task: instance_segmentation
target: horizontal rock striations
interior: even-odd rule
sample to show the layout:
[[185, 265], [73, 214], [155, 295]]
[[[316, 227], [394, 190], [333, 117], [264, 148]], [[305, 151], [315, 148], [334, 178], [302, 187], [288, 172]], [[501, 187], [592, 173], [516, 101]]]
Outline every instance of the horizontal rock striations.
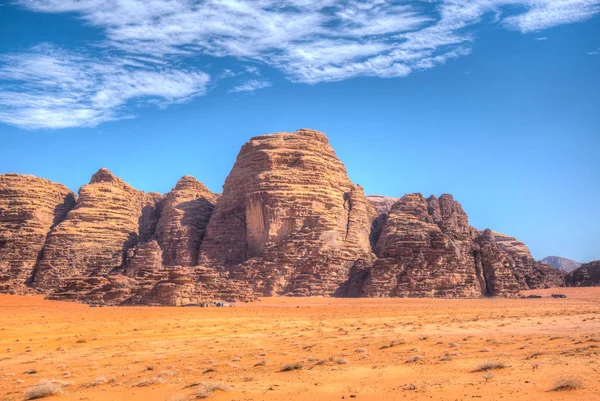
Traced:
[[[399, 199], [365, 195], [361, 186], [352, 183], [324, 133], [306, 129], [253, 137], [241, 150], [219, 197], [191, 176], [183, 176], [165, 196], [136, 190], [106, 169], [101, 169], [79, 191], [78, 199], [64, 186], [30, 176], [10, 174], [0, 176], [0, 292], [18, 293], [35, 292], [48, 294], [50, 298], [104, 305], [177, 305], [224, 301], [250, 301], [258, 295], [365, 297], [449, 297], [516, 296], [520, 290], [564, 285], [566, 273], [534, 260], [526, 246], [514, 238], [490, 230], [478, 231], [469, 224], [467, 214], [451, 195], [425, 197], [413, 193]], [[584, 265], [566, 278], [569, 285], [593, 285], [598, 282], [597, 267]]]
[[473, 239], [476, 231], [469, 226], [467, 217], [458, 203], [454, 201], [450, 195], [442, 195], [439, 199], [432, 196], [426, 200], [420, 193], [403, 196], [392, 208], [375, 247], [377, 259], [367, 275], [360, 295], [381, 297], [394, 296], [423, 297], [477, 297], [482, 295], [481, 276], [477, 274], [475, 263]]
[[255, 137], [243, 146], [231, 171], [224, 184], [223, 193], [216, 206], [201, 246], [200, 262], [226, 272], [233, 277], [252, 283], [258, 292], [264, 295], [295, 295], [300, 296], [333, 295], [348, 278], [348, 271], [359, 260], [372, 258], [369, 240], [371, 222], [377, 213], [366, 198], [361, 187], [353, 185], [349, 179], [344, 166], [337, 157], [324, 134], [310, 130], [300, 130], [292, 133], [280, 133]]
[[567, 286], [576, 287], [581, 287], [600, 286], [600, 261], [594, 261], [589, 263], [583, 264], [578, 268], [571, 272], [566, 276], [566, 282]]
[[50, 290], [58, 286], [62, 278], [78, 275], [102, 275], [122, 266], [127, 249], [151, 237], [158, 219], [157, 204], [162, 196], [158, 194], [148, 194], [134, 189], [104, 168], [93, 175], [90, 183], [81, 187], [75, 208], [70, 211], [64, 221], [50, 232], [47, 240], [33, 280], [35, 287], [45, 290]]
[[75, 206], [75, 196], [69, 189], [62, 185], [28, 175], [6, 174], [0, 176], [0, 292], [23, 292], [27, 290], [25, 284], [31, 280], [33, 272], [45, 242], [47, 234], [53, 227], [62, 222], [67, 214]]
[[467, 216], [460, 204], [449, 195], [442, 195], [439, 199], [433, 196], [426, 199], [420, 194], [411, 194], [403, 197], [392, 207], [381, 230], [374, 248], [377, 258], [372, 267], [359, 273], [364, 277], [364, 283], [359, 292], [359, 296], [442, 297], [514, 296], [521, 290], [563, 285], [564, 274], [549, 266], [536, 262], [525, 245], [513, 238], [488, 230], [479, 232], [469, 225]]
[[163, 252], [163, 263], [167, 266], [193, 266], [197, 264], [200, 245], [205, 233], [206, 227], [212, 214], [218, 196], [209, 191], [204, 185], [191, 176], [185, 176], [178, 181], [174, 189], [166, 195], [162, 202], [162, 212], [156, 228], [156, 236]]

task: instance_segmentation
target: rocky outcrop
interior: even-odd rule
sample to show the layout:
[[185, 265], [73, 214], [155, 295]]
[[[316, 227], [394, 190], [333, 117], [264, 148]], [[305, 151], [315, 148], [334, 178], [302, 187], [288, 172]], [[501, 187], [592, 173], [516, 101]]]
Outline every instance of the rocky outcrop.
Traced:
[[583, 264], [578, 268], [568, 274], [565, 279], [567, 286], [576, 287], [581, 287], [600, 286], [600, 261], [594, 261], [589, 263]]
[[365, 283], [362, 289], [362, 296], [386, 297], [390, 296], [407, 297], [477, 297], [482, 295], [481, 278], [477, 273], [474, 257], [473, 239], [475, 231], [468, 223], [468, 219], [462, 208], [450, 195], [442, 195], [439, 199], [433, 196], [427, 199], [420, 194], [410, 194], [400, 199], [392, 208], [375, 247], [377, 259], [365, 278]]
[[207, 189], [204, 185], [191, 176], [185, 176], [178, 181], [174, 189], [166, 195], [162, 204], [162, 213], [156, 228], [156, 236], [163, 253], [163, 262], [165, 266], [193, 266], [197, 264], [199, 249], [215, 204], [218, 197]]
[[[468, 218], [460, 204], [449, 195], [442, 195], [439, 199], [433, 196], [426, 199], [420, 193], [403, 196], [390, 210], [374, 248], [377, 258], [372, 267], [357, 272], [358, 277], [363, 276], [363, 286], [355, 285], [359, 296], [446, 297], [516, 296], [520, 290], [564, 285], [563, 273], [549, 266], [536, 262], [525, 245], [514, 238], [488, 230], [479, 232], [469, 225]], [[361, 279], [353, 278], [355, 282]]]
[[[104, 168], [79, 190], [78, 200], [66, 187], [30, 176], [0, 175], [0, 291], [18, 293], [35, 291], [48, 294], [50, 298], [104, 305], [176, 305], [220, 301], [250, 300], [259, 295], [366, 297], [456, 297], [515, 296], [520, 290], [564, 285], [564, 272], [534, 260], [525, 245], [514, 238], [490, 230], [478, 231], [470, 225], [462, 206], [449, 195], [425, 198], [420, 194], [407, 195], [399, 199], [376, 196], [366, 197], [361, 186], [352, 183], [324, 133], [306, 129], [254, 137], [243, 146], [219, 197], [191, 176], [182, 177], [165, 196], [136, 190]], [[568, 278], [573, 286], [597, 280], [592, 268]]]
[[15, 293], [27, 292], [28, 288], [25, 284], [30, 281], [48, 233], [53, 227], [62, 222], [67, 214], [75, 206], [75, 195], [63, 185], [29, 175], [6, 174], [0, 176], [0, 292]]
[[148, 194], [134, 189], [105, 169], [101, 169], [92, 176], [90, 183], [81, 187], [75, 208], [70, 211], [65, 219], [50, 232], [33, 279], [35, 287], [44, 290], [50, 290], [59, 286], [63, 278], [76, 276], [103, 275], [123, 266], [124, 259], [127, 249], [134, 247], [137, 243], [147, 240], [152, 236], [159, 216], [158, 203], [162, 196], [155, 193]]
[[570, 272], [580, 267], [582, 264], [569, 259], [564, 258], [556, 256], [548, 256], [538, 262], [552, 266], [558, 269], [563, 271]]
[[359, 259], [372, 259], [369, 238], [370, 226], [376, 212], [365, 196], [361, 187], [351, 184], [344, 166], [337, 157], [324, 134], [310, 130], [300, 130], [292, 133], [280, 133], [255, 137], [243, 146], [223, 188], [223, 194], [217, 203], [201, 247], [200, 262], [229, 273], [233, 277], [252, 283], [258, 292], [264, 295], [295, 295], [299, 296], [334, 295], [340, 286], [347, 281], [349, 271]]

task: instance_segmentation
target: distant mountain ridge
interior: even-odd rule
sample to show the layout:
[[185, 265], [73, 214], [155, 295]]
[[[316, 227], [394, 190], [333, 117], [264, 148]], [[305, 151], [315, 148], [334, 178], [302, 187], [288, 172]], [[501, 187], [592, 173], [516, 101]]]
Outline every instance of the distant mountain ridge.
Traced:
[[557, 256], [548, 256], [543, 259], [539, 262], [550, 265], [558, 269], [563, 271], [570, 272], [580, 267], [582, 264], [578, 262], [565, 258]]

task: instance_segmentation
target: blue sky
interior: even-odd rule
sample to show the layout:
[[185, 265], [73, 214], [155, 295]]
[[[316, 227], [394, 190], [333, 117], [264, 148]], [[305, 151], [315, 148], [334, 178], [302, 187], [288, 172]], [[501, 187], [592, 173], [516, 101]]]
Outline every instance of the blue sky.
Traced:
[[242, 144], [254, 135], [307, 127], [326, 132], [354, 182], [361, 184], [368, 193], [399, 197], [407, 193], [453, 194], [469, 214], [471, 224], [480, 229], [489, 227], [525, 241], [536, 258], [557, 255], [581, 261], [600, 260], [600, 46], [600, 0], [346, 1], [287, 0], [283, 1], [103, 0], [3, 0], [0, 9], [0, 172], [28, 173], [61, 182], [76, 191], [99, 167], [106, 167], [140, 190], [167, 192], [183, 174], [192, 174], [218, 193]]

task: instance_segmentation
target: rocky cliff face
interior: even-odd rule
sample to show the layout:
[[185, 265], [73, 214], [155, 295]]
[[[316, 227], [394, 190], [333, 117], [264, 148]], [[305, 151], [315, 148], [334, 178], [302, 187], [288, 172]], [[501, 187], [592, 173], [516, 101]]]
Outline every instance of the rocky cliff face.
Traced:
[[[167, 195], [140, 192], [102, 168], [79, 191], [78, 200], [66, 187], [30, 176], [0, 175], [0, 291], [18, 293], [35, 291], [49, 294], [50, 298], [113, 305], [176, 305], [224, 300], [251, 300], [257, 295], [369, 297], [456, 297], [515, 296], [520, 290], [564, 285], [564, 272], [533, 260], [526, 246], [516, 239], [490, 230], [478, 231], [471, 226], [461, 205], [449, 195], [425, 198], [419, 194], [406, 195], [400, 199], [377, 196], [366, 197], [361, 187], [352, 183], [324, 134], [308, 129], [255, 137], [243, 146], [219, 197], [191, 176], [184, 176]], [[570, 277], [572, 285], [597, 281], [593, 268]]]
[[52, 228], [62, 222], [67, 214], [75, 206], [75, 195], [64, 186], [47, 180], [27, 175], [6, 174], [0, 176], [0, 292], [23, 292], [28, 290], [25, 284], [31, 281], [32, 275], [48, 233]]
[[218, 201], [208, 226], [206, 236], [201, 246], [200, 262], [228, 272], [233, 277], [253, 283], [258, 292], [265, 295], [333, 295], [348, 278], [348, 271], [358, 260], [372, 258], [369, 240], [371, 222], [376, 213], [372, 205], [367, 201], [362, 189], [349, 180], [344, 166], [337, 157], [324, 134], [310, 130], [300, 130], [293, 133], [280, 133], [255, 137], [242, 147], [235, 164], [223, 187], [223, 195]]
[[420, 194], [411, 194], [403, 197], [393, 206], [375, 247], [377, 259], [366, 277], [361, 296], [454, 297], [477, 297], [482, 295], [481, 284], [475, 266], [473, 255], [473, 239], [475, 230], [469, 226], [467, 217], [458, 203], [454, 201], [450, 195], [442, 195], [439, 199], [433, 196], [427, 199]]
[[167, 266], [193, 266], [197, 264], [199, 250], [204, 234], [218, 197], [207, 189], [204, 185], [191, 176], [185, 176], [178, 181], [174, 189], [166, 195], [162, 203], [162, 212], [156, 228], [156, 236], [163, 252], [163, 263]]
[[600, 261], [594, 261], [589, 263], [583, 264], [578, 268], [568, 274], [565, 279], [567, 286], [578, 287], [600, 286]]
[[405, 195], [389, 211], [374, 247], [377, 258], [372, 267], [357, 273], [363, 277], [364, 285], [357, 287], [359, 296], [444, 297], [515, 296], [521, 290], [563, 285], [563, 274], [556, 269], [536, 262], [525, 245], [514, 238], [488, 230], [479, 232], [469, 225], [468, 218], [460, 204], [449, 195], [442, 195], [439, 199], [433, 196], [426, 199], [420, 194]]
[[123, 265], [126, 250], [151, 237], [158, 219], [157, 204], [162, 196], [158, 194], [148, 194], [134, 189], [104, 168], [93, 175], [90, 183], [81, 187], [75, 208], [71, 210], [65, 219], [50, 232], [35, 275], [33, 279], [35, 287], [47, 290], [58, 287], [62, 278], [80, 275], [101, 275], [106, 274]]
[[563, 271], [570, 272], [580, 267], [582, 264], [569, 259], [564, 258], [556, 256], [549, 256], [539, 261], [540, 262], [554, 267], [558, 269]]

